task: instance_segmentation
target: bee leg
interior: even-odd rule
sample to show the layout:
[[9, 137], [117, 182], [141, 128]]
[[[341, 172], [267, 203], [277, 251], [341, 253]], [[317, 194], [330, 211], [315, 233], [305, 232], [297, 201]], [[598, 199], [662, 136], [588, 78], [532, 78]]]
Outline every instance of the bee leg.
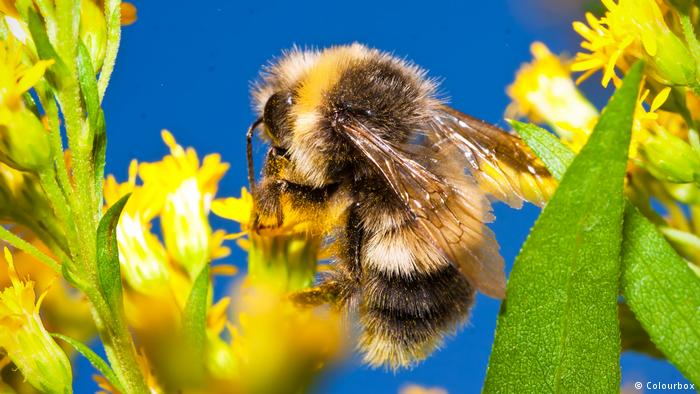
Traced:
[[275, 227], [267, 223], [263, 224], [263, 218], [268, 218], [272, 217], [276, 218], [276, 227], [282, 227], [284, 220], [284, 214], [281, 202], [281, 198], [288, 188], [288, 182], [280, 179], [276, 179], [262, 182], [257, 189], [254, 197], [255, 203], [255, 209], [251, 223], [251, 230], [257, 231], [263, 228], [268, 228]]
[[314, 287], [295, 292], [290, 295], [290, 299], [299, 306], [308, 307], [313, 307], [328, 303], [335, 304], [338, 297], [340, 288], [339, 283], [333, 280], [328, 280]]
[[361, 283], [362, 268], [361, 263], [361, 252], [364, 232], [360, 222], [360, 218], [357, 212], [357, 204], [353, 204], [350, 208], [344, 234], [335, 242], [340, 242], [342, 246], [333, 270], [321, 283], [314, 287], [293, 293], [289, 297], [300, 306], [312, 307], [328, 303], [337, 308], [347, 307], [352, 310], [356, 305]]

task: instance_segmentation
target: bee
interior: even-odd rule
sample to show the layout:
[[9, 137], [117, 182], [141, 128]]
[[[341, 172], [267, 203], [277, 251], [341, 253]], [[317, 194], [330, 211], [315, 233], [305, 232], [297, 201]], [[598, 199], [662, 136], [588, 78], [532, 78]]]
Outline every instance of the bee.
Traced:
[[[368, 364], [396, 369], [411, 366], [430, 355], [444, 340], [467, 320], [477, 291], [498, 299], [505, 295], [504, 263], [493, 234], [486, 224], [494, 219], [489, 201], [497, 199], [517, 208], [526, 200], [542, 205], [550, 196], [554, 183], [549, 173], [518, 137], [449, 107], [437, 94], [437, 84], [418, 65], [357, 43], [318, 51], [293, 49], [268, 66], [253, 89], [253, 102], [259, 117], [247, 131], [249, 175], [255, 206], [253, 228], [281, 226], [285, 222], [284, 201], [288, 201], [297, 216], [304, 211], [319, 224], [319, 232], [328, 235], [334, 246], [334, 268], [316, 287], [297, 295], [299, 302], [314, 303], [330, 299], [337, 306], [357, 314], [360, 323], [359, 348]], [[250, 140], [260, 125], [269, 147], [260, 181], [256, 184]]]

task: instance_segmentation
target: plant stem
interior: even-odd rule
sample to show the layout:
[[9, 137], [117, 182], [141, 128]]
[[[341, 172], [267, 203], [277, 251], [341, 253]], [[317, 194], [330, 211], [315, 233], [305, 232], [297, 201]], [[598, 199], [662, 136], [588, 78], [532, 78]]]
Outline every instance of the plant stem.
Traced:
[[61, 269], [58, 263], [33, 245], [25, 241], [2, 226], [0, 226], [0, 239], [1, 239], [7, 242], [11, 245], [31, 255], [60, 275], [61, 273]]
[[121, 36], [121, 19], [120, 6], [121, 0], [105, 0], [105, 16], [107, 23], [107, 38], [106, 51], [104, 60], [98, 83], [98, 88], [100, 103], [103, 98], [115, 64]]
[[112, 368], [119, 378], [126, 394], [149, 393], [148, 387], [142, 375], [132, 337], [124, 318], [123, 313], [112, 311], [102, 296], [95, 288], [86, 292], [93, 306], [93, 316], [101, 339]]

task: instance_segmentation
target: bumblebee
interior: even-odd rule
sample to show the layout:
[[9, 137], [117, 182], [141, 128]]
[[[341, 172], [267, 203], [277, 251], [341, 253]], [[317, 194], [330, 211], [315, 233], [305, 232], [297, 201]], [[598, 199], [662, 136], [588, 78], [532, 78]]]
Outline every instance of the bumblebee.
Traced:
[[[415, 64], [357, 43], [318, 51], [293, 49], [268, 66], [253, 89], [253, 101], [259, 117], [248, 130], [249, 179], [255, 200], [254, 228], [282, 226], [286, 219], [282, 201], [289, 201], [296, 217], [306, 212], [334, 245], [334, 269], [314, 288], [296, 296], [300, 302], [313, 303], [330, 299], [337, 306], [358, 314], [360, 326], [359, 349], [370, 366], [408, 367], [425, 358], [467, 319], [477, 291], [501, 299], [505, 293], [504, 263], [493, 234], [486, 224], [494, 219], [489, 200], [498, 199], [518, 208], [525, 199], [541, 205], [547, 200], [555, 184], [547, 170], [517, 137], [447, 106], [437, 93], [437, 83]], [[251, 138], [260, 125], [269, 146], [261, 180], [256, 184], [252, 161]]]

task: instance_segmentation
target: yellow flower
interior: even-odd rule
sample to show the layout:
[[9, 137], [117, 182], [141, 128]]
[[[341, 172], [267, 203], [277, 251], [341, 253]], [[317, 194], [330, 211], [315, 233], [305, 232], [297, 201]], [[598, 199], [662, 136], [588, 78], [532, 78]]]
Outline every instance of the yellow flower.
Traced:
[[[34, 282], [34, 287], [37, 293], [46, 293], [42, 303], [41, 315], [46, 328], [53, 332], [58, 332], [79, 340], [89, 340], [95, 333], [95, 328], [87, 299], [66, 282], [54, 271], [44, 264], [38, 261], [28, 253], [21, 251], [15, 251], [13, 258], [13, 264], [19, 276], [26, 276]], [[46, 254], [51, 255], [49, 249], [33, 234], [15, 226], [12, 231]], [[0, 288], [10, 287], [12, 283], [9, 273], [9, 263], [5, 257], [0, 256]]]
[[39, 315], [39, 309], [44, 293], [35, 304], [34, 282], [28, 281], [23, 281], [19, 279], [14, 268], [12, 257], [9, 250], [4, 248], [5, 258], [8, 263], [11, 286], [3, 290], [0, 294], [0, 345], [12, 361], [22, 373], [30, 384], [43, 392], [50, 393], [71, 393], [72, 376], [70, 363], [66, 355], [51, 337], [43, 325]]
[[598, 118], [598, 112], [595, 108], [579, 91], [571, 78], [570, 68], [558, 57], [552, 54], [543, 43], [536, 42], [530, 47], [534, 58], [532, 62], [524, 65], [519, 69], [514, 82], [506, 90], [513, 101], [507, 111], [507, 116], [524, 116], [535, 122], [545, 122], [551, 125], [560, 137], [577, 151], [584, 144]]
[[277, 290], [259, 285], [254, 285], [252, 280], [246, 280], [237, 296], [235, 309], [238, 313], [238, 323], [230, 328], [232, 336], [231, 345], [237, 367], [236, 374], [243, 392], [304, 392], [311, 378], [324, 367], [338, 358], [342, 350], [340, 318], [327, 308], [303, 309], [293, 304], [285, 294], [280, 294]]
[[249, 224], [254, 208], [253, 198], [243, 187], [241, 197], [215, 200], [211, 207], [215, 214], [239, 222], [248, 239], [238, 241], [248, 252], [248, 273], [234, 302], [234, 309], [237, 313], [237, 322], [229, 327], [232, 337], [230, 350], [234, 359], [217, 344], [217, 353], [220, 364], [235, 366], [234, 384], [241, 392], [303, 392], [307, 382], [327, 364], [337, 359], [342, 351], [340, 318], [336, 313], [326, 308], [308, 308], [300, 306], [290, 300], [290, 293], [308, 288], [315, 280], [322, 241], [318, 230], [340, 213], [332, 213], [326, 218], [309, 217], [291, 209], [289, 200], [282, 199], [284, 222], [281, 227], [262, 231], [252, 231]]
[[21, 170], [36, 170], [48, 165], [50, 161], [50, 148], [48, 140], [48, 134], [43, 125], [33, 112], [25, 107], [22, 96], [41, 80], [46, 70], [54, 61], [40, 61], [31, 66], [25, 65], [22, 60], [22, 46], [9, 34], [6, 39], [0, 44], [0, 161]]
[[618, 86], [622, 79], [616, 74], [616, 68], [624, 72], [638, 59], [644, 59], [648, 65], [648, 71], [653, 78], [666, 85], [688, 85], [695, 82], [695, 63], [688, 49], [680, 38], [673, 33], [665, 21], [663, 10], [668, 8], [661, 0], [620, 0], [616, 3], [612, 0], [601, 0], [608, 11], [599, 19], [589, 13], [585, 15], [588, 24], [574, 21], [573, 28], [585, 39], [580, 46], [588, 52], [579, 52], [571, 70], [584, 72], [579, 81], [584, 79], [599, 70], [603, 70], [602, 86], [607, 86], [611, 79]]
[[[218, 183], [228, 169], [228, 164], [222, 163], [219, 154], [206, 155], [201, 165], [196, 152], [191, 148], [184, 150], [168, 131], [162, 131], [163, 139], [172, 152], [160, 162], [140, 164], [139, 173], [145, 184], [151, 185], [161, 191], [165, 196], [160, 220], [166, 247], [169, 254], [175, 261], [185, 268], [192, 278], [196, 277], [202, 268], [214, 257], [222, 257], [228, 255], [228, 249], [221, 246], [220, 242], [223, 238], [221, 232], [213, 233], [207, 218], [218, 187]], [[218, 239], [219, 244], [211, 242]]]
[[166, 292], [170, 277], [170, 269], [167, 252], [156, 236], [151, 231], [151, 221], [160, 213], [163, 203], [163, 196], [156, 186], [148, 184], [141, 186], [136, 186], [136, 181], [138, 165], [134, 159], [129, 168], [129, 179], [122, 184], [118, 184], [113, 176], [108, 176], [105, 182], [104, 191], [106, 203], [110, 206], [127, 193], [132, 193], [121, 215], [117, 228], [117, 239], [123, 276], [132, 288], [145, 294], [156, 294]]

